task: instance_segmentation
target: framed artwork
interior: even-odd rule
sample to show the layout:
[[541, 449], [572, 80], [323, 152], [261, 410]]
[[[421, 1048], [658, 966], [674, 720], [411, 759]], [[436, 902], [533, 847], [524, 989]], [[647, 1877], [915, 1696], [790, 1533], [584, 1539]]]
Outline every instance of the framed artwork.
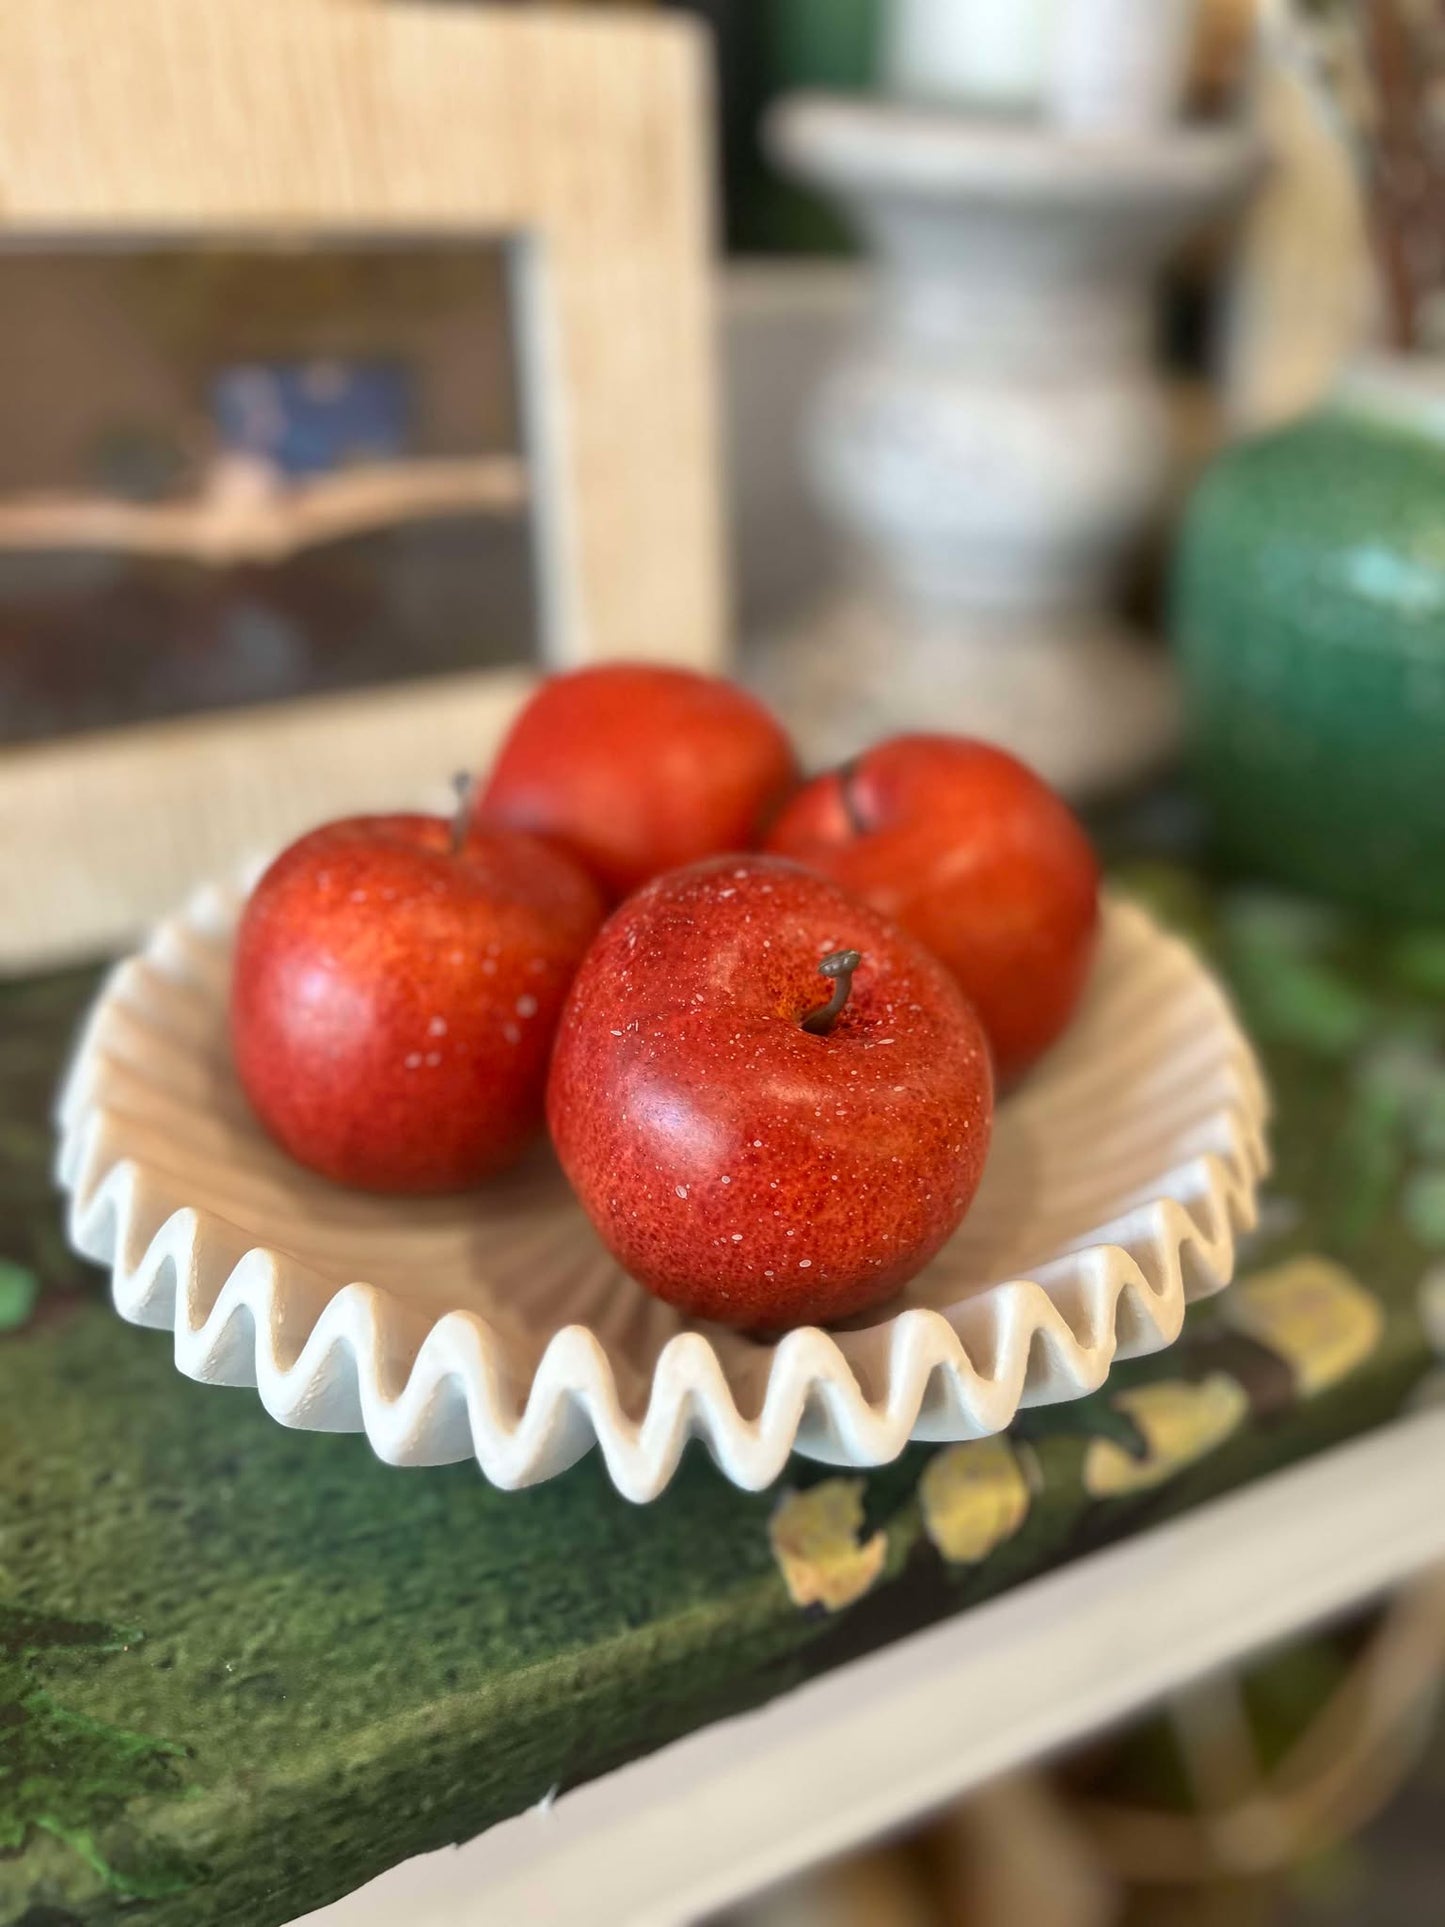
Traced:
[[[651, 12], [463, 7], [389, 0], [20, 0], [0, 12], [0, 244], [56, 249], [471, 242], [504, 248], [515, 326], [523, 452], [467, 461], [391, 463], [406, 402], [391, 375], [375, 367], [343, 395], [309, 394], [302, 370], [263, 370], [291, 490], [218, 528], [207, 505], [0, 499], [0, 542], [64, 543], [78, 515], [83, 543], [180, 552], [310, 539], [295, 517], [311, 516], [320, 538], [441, 507], [530, 514], [543, 662], [558, 667], [617, 655], [717, 667], [723, 657], [726, 620], [711, 313], [712, 202], [706, 41], [693, 21]], [[526, 678], [476, 673], [240, 716], [222, 715], [0, 752], [0, 848], [0, 966], [91, 950], [128, 937], [193, 882], [335, 810], [401, 800], [486, 753]], [[216, 420], [240, 438], [256, 430], [257, 381], [243, 369], [212, 397]], [[315, 452], [354, 430], [382, 458], [367, 470], [330, 470]]]

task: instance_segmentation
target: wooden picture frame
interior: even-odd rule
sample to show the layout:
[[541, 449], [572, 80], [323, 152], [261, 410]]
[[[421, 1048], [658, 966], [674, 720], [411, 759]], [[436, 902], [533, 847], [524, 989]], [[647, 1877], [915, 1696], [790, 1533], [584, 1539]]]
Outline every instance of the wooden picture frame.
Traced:
[[[422, 0], [20, 0], [0, 10], [0, 243], [72, 247], [292, 240], [500, 239], [514, 267], [524, 430], [542, 615], [541, 659], [557, 667], [615, 655], [720, 667], [726, 626], [711, 298], [712, 204], [707, 46], [694, 22], [671, 15], [460, 7]], [[454, 760], [459, 737], [483, 754], [520, 682], [478, 675], [294, 706], [294, 715], [216, 716], [0, 755], [0, 967], [77, 953], [121, 940], [169, 905], [187, 884], [303, 827], [318, 811], [405, 800]], [[216, 773], [285, 740], [287, 765], [251, 772], [238, 795], [215, 799]], [[297, 782], [297, 731], [301, 722], [324, 779]]]

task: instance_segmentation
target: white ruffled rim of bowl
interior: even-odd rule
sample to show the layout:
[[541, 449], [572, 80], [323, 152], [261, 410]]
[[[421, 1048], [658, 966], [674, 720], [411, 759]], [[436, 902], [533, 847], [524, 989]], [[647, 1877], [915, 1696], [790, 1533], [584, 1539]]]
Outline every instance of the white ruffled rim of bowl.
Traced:
[[411, 1202], [351, 1194], [295, 1167], [255, 1125], [230, 1069], [225, 1017], [231, 939], [243, 892], [207, 887], [111, 975], [91, 1011], [60, 1101], [59, 1170], [74, 1247], [110, 1270], [115, 1306], [129, 1322], [172, 1330], [178, 1369], [203, 1383], [256, 1387], [268, 1412], [289, 1427], [364, 1432], [381, 1459], [404, 1466], [474, 1458], [491, 1483], [513, 1489], [556, 1475], [597, 1442], [616, 1488], [642, 1502], [666, 1488], [689, 1438], [700, 1437], [727, 1478], [749, 1490], [773, 1483], [794, 1451], [837, 1465], [867, 1467], [892, 1460], [910, 1440], [956, 1441], [1002, 1431], [1021, 1406], [1077, 1398], [1101, 1386], [1114, 1360], [1162, 1349], [1178, 1335], [1186, 1304], [1227, 1284], [1265, 1166], [1266, 1094], [1251, 1051], [1219, 986], [1193, 954], [1130, 903], [1110, 900], [1094, 979], [1069, 1034], [1001, 1108], [990, 1163], [973, 1210], [950, 1245], [895, 1303], [838, 1330], [799, 1329], [771, 1343], [688, 1322], [644, 1292], [605, 1253], [548, 1156], [468, 1197]]

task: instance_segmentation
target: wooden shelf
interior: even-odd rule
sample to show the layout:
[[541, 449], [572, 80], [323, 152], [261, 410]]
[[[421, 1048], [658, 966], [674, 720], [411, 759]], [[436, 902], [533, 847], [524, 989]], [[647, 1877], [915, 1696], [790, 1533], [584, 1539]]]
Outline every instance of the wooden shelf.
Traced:
[[366, 1887], [294, 1923], [294, 1927], [379, 1927], [403, 1917], [426, 1927], [461, 1927], [470, 1920], [526, 1921], [548, 1927], [682, 1927], [804, 1868], [894, 1829], [992, 1778], [1132, 1715], [1182, 1686], [1374, 1597], [1445, 1555], [1438, 1466], [1445, 1447], [1445, 1409], [1395, 1423], [1045, 1576], [798, 1688], [755, 1713], [715, 1724], [470, 1841], [397, 1866]]

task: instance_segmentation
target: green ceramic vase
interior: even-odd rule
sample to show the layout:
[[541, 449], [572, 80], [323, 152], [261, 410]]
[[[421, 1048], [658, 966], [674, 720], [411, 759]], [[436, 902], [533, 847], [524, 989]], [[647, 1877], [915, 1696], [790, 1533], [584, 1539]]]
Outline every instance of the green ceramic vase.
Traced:
[[1173, 618], [1195, 763], [1224, 850], [1249, 868], [1391, 913], [1445, 920], [1445, 364], [1400, 362], [1372, 366], [1351, 377], [1327, 407], [1303, 422], [1228, 450], [1207, 473], [1187, 513], [1176, 570]]

